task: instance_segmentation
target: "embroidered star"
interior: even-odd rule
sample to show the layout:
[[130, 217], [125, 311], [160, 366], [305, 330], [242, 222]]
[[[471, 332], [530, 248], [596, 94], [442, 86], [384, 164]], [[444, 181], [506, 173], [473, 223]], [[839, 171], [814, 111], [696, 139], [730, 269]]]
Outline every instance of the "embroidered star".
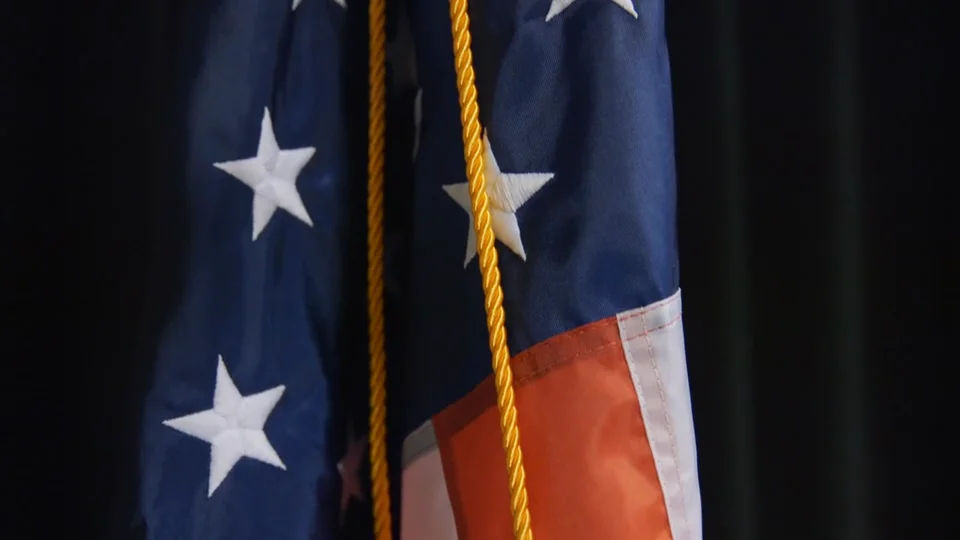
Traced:
[[302, 1], [303, 0], [293, 0], [292, 5], [292, 10], [296, 10]]
[[[549, 21], [564, 11], [573, 4], [577, 0], [552, 0], [545, 20]], [[639, 18], [637, 13], [632, 0], [609, 0], [611, 1], [625, 10], [635, 18]]]
[[265, 108], [261, 126], [257, 155], [253, 157], [239, 160], [215, 163], [215, 167], [226, 172], [250, 187], [254, 193], [252, 214], [253, 228], [253, 240], [255, 241], [271, 219], [278, 207], [283, 209], [310, 226], [314, 225], [295, 186], [299, 174], [315, 152], [315, 147], [307, 147], [285, 150], [279, 148], [274, 132], [269, 110]]
[[230, 376], [221, 356], [219, 355], [212, 409], [167, 420], [162, 424], [211, 444], [208, 497], [212, 495], [239, 460], [243, 457], [249, 457], [285, 470], [285, 466], [263, 431], [264, 424], [284, 392], [285, 386], [281, 385], [253, 395], [242, 396]]
[[[492, 219], [492, 226], [495, 236], [523, 260], [527, 258], [522, 241], [516, 212], [553, 177], [554, 173], [502, 173], [492, 150], [488, 139], [485, 133], [483, 141], [485, 150], [484, 164], [486, 184], [486, 192], [489, 198], [489, 207]], [[460, 183], [442, 186], [446, 193], [466, 211], [470, 219], [464, 265], [465, 268], [477, 253], [477, 241], [474, 227], [468, 183]]]
[[351, 432], [347, 452], [341, 461], [336, 465], [341, 477], [342, 485], [340, 505], [340, 514], [341, 526], [345, 517], [345, 512], [351, 499], [363, 500], [364, 496], [359, 477], [359, 472], [367, 445], [367, 440], [364, 438], [354, 439]]

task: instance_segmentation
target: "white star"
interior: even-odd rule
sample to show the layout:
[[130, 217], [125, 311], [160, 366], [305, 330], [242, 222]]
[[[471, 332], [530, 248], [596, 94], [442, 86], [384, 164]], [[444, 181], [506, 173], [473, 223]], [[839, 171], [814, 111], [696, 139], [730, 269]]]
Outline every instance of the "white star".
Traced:
[[292, 10], [296, 10], [302, 1], [303, 0], [293, 0], [292, 5]]
[[281, 385], [253, 395], [242, 397], [231, 378], [221, 357], [219, 355], [212, 409], [199, 412], [164, 421], [164, 425], [207, 442], [211, 444], [211, 454], [208, 493], [209, 498], [239, 460], [246, 456], [285, 470], [285, 466], [263, 431], [264, 424], [284, 392], [285, 386]]
[[253, 207], [253, 241], [257, 238], [269, 222], [278, 207], [285, 210], [311, 227], [312, 221], [296, 189], [297, 178], [304, 166], [309, 162], [315, 151], [315, 147], [308, 147], [285, 150], [279, 148], [274, 132], [269, 111], [265, 107], [261, 127], [261, 132], [256, 156], [245, 159], [216, 163], [214, 166], [228, 173], [250, 187], [254, 192]]
[[[573, 4], [577, 0], [552, 0], [545, 20], [549, 21], [561, 13]], [[611, 1], [625, 10], [635, 18], [639, 18], [636, 11], [632, 0], [609, 0]]]
[[[522, 242], [516, 212], [553, 177], [554, 173], [505, 173], [501, 171], [492, 150], [486, 133], [483, 142], [485, 150], [484, 164], [486, 183], [486, 191], [489, 198], [489, 207], [492, 219], [492, 226], [495, 236], [522, 259], [526, 261], [526, 254]], [[460, 183], [442, 186], [446, 193], [466, 211], [470, 220], [464, 266], [465, 268], [477, 253], [477, 243], [473, 220], [468, 183]]]

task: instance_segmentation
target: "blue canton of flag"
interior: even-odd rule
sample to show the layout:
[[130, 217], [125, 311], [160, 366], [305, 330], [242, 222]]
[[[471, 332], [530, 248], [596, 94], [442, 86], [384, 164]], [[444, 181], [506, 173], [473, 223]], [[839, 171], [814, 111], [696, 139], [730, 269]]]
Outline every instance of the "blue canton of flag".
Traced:
[[[183, 290], [163, 335], [142, 424], [140, 510], [148, 539], [328, 539], [337, 534], [341, 519], [341, 475], [356, 475], [357, 450], [341, 463], [346, 428], [337, 390], [342, 366], [342, 267], [347, 215], [345, 136], [347, 124], [343, 109], [341, 53], [345, 6], [341, 0], [225, 0], [189, 3], [180, 42], [184, 53], [180, 75], [185, 82], [186, 154], [184, 178], [189, 204], [190, 241], [182, 271]], [[349, 496], [359, 491], [355, 481], [347, 484]]]

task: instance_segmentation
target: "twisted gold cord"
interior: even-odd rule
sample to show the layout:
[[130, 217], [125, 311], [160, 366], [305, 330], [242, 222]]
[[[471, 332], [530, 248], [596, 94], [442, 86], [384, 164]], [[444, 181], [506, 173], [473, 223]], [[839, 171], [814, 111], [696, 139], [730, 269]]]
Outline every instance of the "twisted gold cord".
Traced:
[[[483, 151], [479, 121], [466, 0], [451, 0], [450, 7], [465, 156], [485, 302], [503, 446], [507, 464], [514, 535], [517, 540], [533, 540], [518, 427], [510, 357], [506, 341], [503, 295], [483, 169]], [[386, 458], [386, 410], [383, 290], [383, 201], [385, 110], [385, 0], [371, 0], [369, 16], [370, 51], [369, 62], [369, 117], [367, 217], [368, 221], [368, 300], [370, 367], [370, 450], [375, 536], [377, 540], [390, 540], [392, 536], [388, 470]]]
[[375, 540], [391, 540], [392, 528], [388, 467], [386, 449], [386, 365], [384, 315], [384, 248], [383, 241], [385, 133], [386, 94], [385, 89], [385, 37], [386, 33], [385, 0], [371, 0], [369, 7], [369, 82], [368, 181], [367, 206], [368, 264], [368, 300], [370, 375], [369, 445]]
[[508, 472], [514, 535], [517, 540], [533, 540], [531, 527], [525, 476], [517, 419], [510, 355], [506, 340], [505, 319], [500, 275], [484, 174], [482, 142], [472, 57], [467, 0], [450, 0], [450, 15], [452, 27], [456, 73], [463, 130], [462, 136], [473, 219], [475, 225], [491, 352], [503, 444]]

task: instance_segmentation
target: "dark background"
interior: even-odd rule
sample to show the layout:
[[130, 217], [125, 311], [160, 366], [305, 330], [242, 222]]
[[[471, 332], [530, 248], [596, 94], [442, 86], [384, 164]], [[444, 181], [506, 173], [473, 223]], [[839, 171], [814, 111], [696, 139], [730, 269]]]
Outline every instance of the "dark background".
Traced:
[[[668, 22], [674, 78], [682, 276], [690, 376], [698, 439], [706, 540], [935, 539], [952, 537], [949, 471], [954, 453], [947, 444], [956, 421], [945, 398], [954, 385], [946, 368], [959, 357], [947, 338], [956, 337], [957, 235], [947, 164], [946, 91], [946, 13], [934, 13], [935, 2], [832, 0], [797, 3], [751, 0], [668, 0]], [[132, 429], [143, 357], [144, 307], [166, 293], [149, 286], [167, 238], [177, 230], [152, 226], [178, 217], [155, 215], [175, 138], [172, 67], [178, 0], [142, 2], [74, 2], [64, 11], [47, 4], [5, 7], [4, 36], [17, 42], [4, 52], [3, 126], [6, 161], [2, 195], [4, 332], [5, 420], [24, 432], [5, 430], [4, 490], [9, 492], [2, 525], [25, 527], [18, 537], [31, 538], [46, 528], [103, 538], [122, 487], [122, 472], [136, 454]]]
[[681, 267], [690, 372], [698, 440], [706, 540], [950, 538], [957, 532], [946, 524], [957, 506], [944, 496], [954, 490], [947, 479], [950, 414], [945, 397], [952, 382], [945, 368], [959, 357], [947, 341], [959, 333], [948, 309], [956, 297], [958, 229], [948, 213], [955, 205], [948, 187], [944, 119], [947, 64], [942, 19], [933, 2], [855, 2], [847, 0], [796, 3], [722, 0], [702, 3], [677, 0], [668, 4], [674, 83], [680, 198]]

